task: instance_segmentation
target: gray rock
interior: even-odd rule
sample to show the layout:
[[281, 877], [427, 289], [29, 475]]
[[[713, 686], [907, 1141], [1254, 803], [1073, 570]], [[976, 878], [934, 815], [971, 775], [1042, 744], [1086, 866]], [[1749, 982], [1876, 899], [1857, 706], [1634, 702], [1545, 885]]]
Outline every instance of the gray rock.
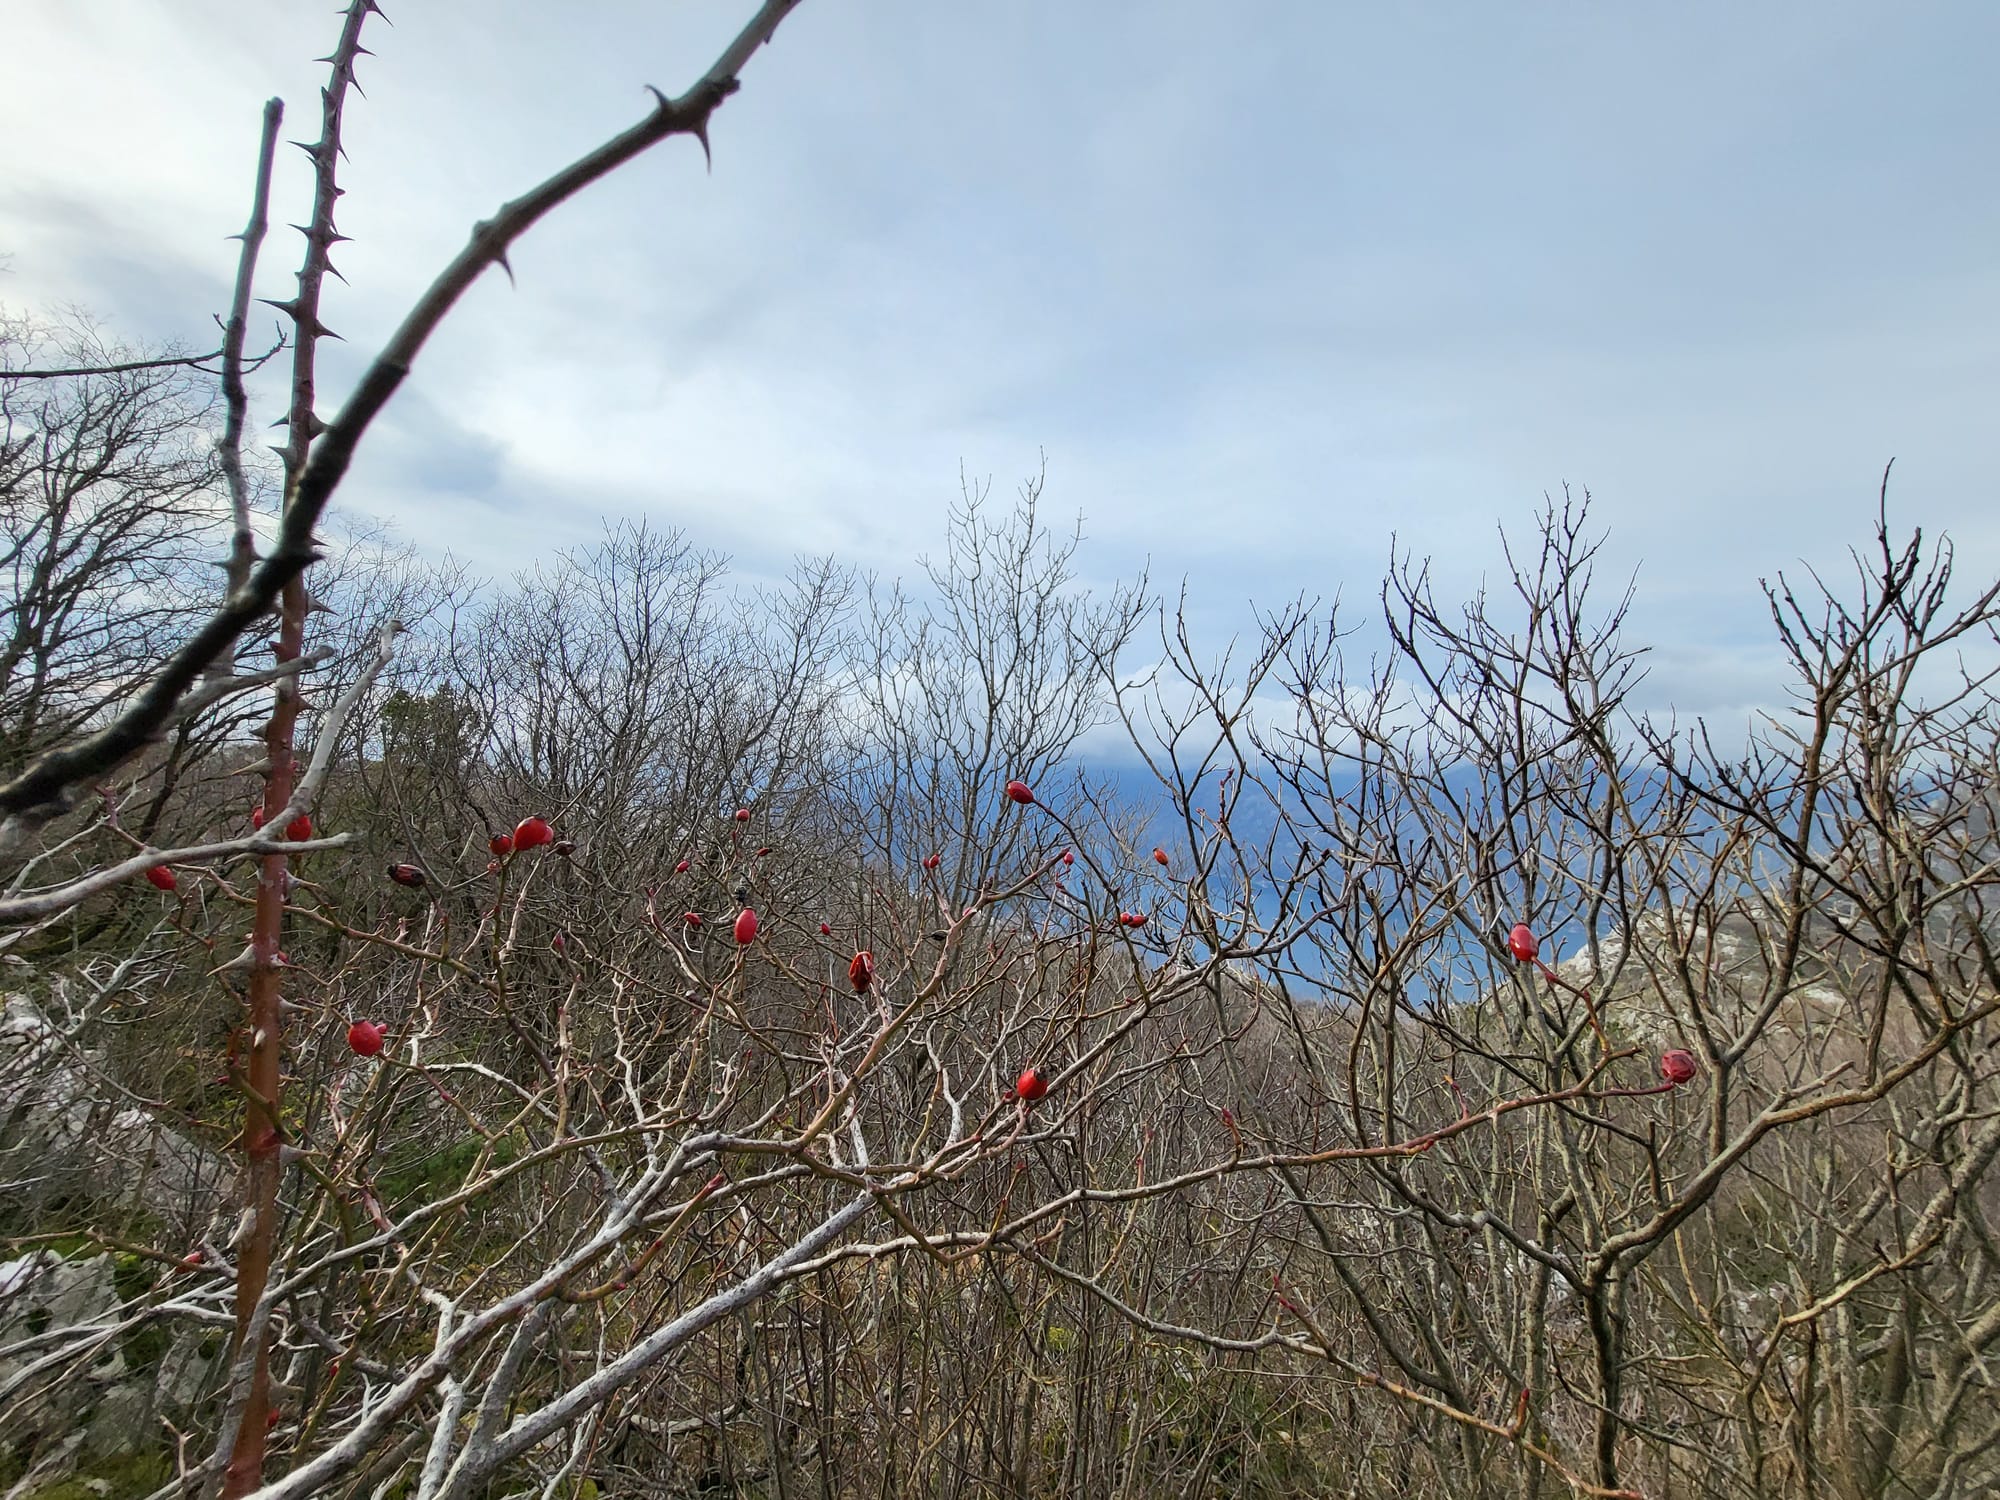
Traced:
[[109, 1207], [140, 1207], [170, 1223], [195, 1232], [206, 1226], [233, 1187], [233, 1166], [117, 1096], [91, 1053], [80, 1051], [30, 998], [11, 994], [0, 1014], [0, 1189], [21, 1205], [82, 1193]]

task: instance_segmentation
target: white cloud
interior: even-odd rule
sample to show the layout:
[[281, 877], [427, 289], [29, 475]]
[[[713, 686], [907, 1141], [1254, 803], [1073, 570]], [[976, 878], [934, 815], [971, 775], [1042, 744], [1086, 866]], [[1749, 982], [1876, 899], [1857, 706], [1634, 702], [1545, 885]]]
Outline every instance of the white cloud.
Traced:
[[[1641, 569], [1634, 635], [1685, 653], [1650, 689], [1687, 709], [1755, 699], [1763, 576], [1865, 539], [1880, 464], [1898, 456], [1897, 514], [1959, 535], [1966, 567], [1992, 570], [2000, 374], [1983, 333], [2000, 313], [2000, 203], [1966, 188], [2000, 149], [2000, 105], [1985, 79], [2000, 13], [1972, 0], [1907, 14], [1829, 3], [1810, 28], [1712, 3], [1643, 14], [1452, 7], [1238, 12], [1179, 3], [1132, 12], [1057, 4], [886, 9], [806, 0], [716, 119], [714, 173], [679, 140], [567, 206], [517, 246], [518, 290], [494, 276], [470, 293], [362, 453], [341, 500], [496, 574], [595, 534], [600, 514], [644, 512], [769, 574], [795, 552], [824, 550], [892, 575], [938, 544], [960, 465], [1006, 484], [1050, 453], [1049, 514], [1086, 513], [1091, 572], [1192, 579], [1196, 617], [1220, 639], [1249, 625], [1246, 607], [1302, 593], [1370, 600], [1391, 538], [1436, 555], [1443, 594], [1497, 569], [1496, 522], [1518, 533], [1565, 479], [1597, 493], [1609, 574]], [[1, 299], [92, 304], [130, 333], [201, 340], [225, 293], [263, 98], [286, 96], [291, 138], [314, 132], [326, 13], [221, 0], [25, 0], [0, 63], [0, 129], [37, 145], [0, 163]], [[393, 6], [352, 107], [343, 247], [323, 387], [336, 394], [478, 217], [640, 113], [645, 82], [675, 91], [702, 69], [749, 5], [509, 4]], [[284, 151], [278, 219], [303, 218], [304, 157]], [[297, 237], [276, 232], [259, 290], [285, 296]]]

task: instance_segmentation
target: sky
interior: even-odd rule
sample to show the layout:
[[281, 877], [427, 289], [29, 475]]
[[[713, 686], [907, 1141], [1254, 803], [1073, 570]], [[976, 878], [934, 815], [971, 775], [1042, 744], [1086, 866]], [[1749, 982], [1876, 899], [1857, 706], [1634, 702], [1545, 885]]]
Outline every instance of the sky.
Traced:
[[[1776, 659], [1759, 579], [1839, 566], [1870, 534], [1882, 470], [1892, 457], [1891, 524], [1953, 535], [1964, 575], [2000, 572], [2000, 89], [2000, 5], [1961, 3], [1393, 4], [804, 1], [714, 119], [712, 172], [691, 140], [672, 140], [544, 220], [458, 308], [363, 447], [335, 505], [501, 578], [626, 516], [679, 528], [756, 579], [820, 552], [893, 579], [939, 548], [962, 473], [1004, 495], [1046, 462], [1045, 515], [1084, 520], [1086, 574], [1187, 585], [1198, 630], [1218, 644], [1300, 593], [1369, 608], [1393, 542], [1428, 557], [1446, 599], [1498, 579], [1500, 533], [1526, 538], [1547, 495], [1591, 491], [1607, 580], [1638, 579], [1629, 637], [1655, 649], [1640, 706], [1727, 717], [1776, 697]], [[228, 295], [265, 97], [286, 99], [288, 139], [317, 133], [317, 91], [339, 22], [325, 0], [10, 0], [0, 75], [0, 302], [16, 310], [83, 305], [125, 337], [208, 345]], [[340, 394], [478, 219], [642, 114], [648, 85], [683, 91], [754, 9], [748, 1], [385, 0], [348, 114], [339, 283], [329, 285], [321, 390]], [[281, 229], [267, 242], [259, 293], [288, 296], [299, 240]], [[285, 152], [273, 219], [306, 218], [307, 160]]]

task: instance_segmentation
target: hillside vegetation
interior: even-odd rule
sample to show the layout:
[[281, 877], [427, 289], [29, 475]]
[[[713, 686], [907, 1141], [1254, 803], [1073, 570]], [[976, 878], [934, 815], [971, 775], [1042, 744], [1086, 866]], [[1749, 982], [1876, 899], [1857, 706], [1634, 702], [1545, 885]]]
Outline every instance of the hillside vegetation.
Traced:
[[371, 0], [351, 0], [330, 58], [297, 291], [284, 301], [285, 440], [267, 473], [248, 451], [247, 324], [279, 121], [274, 101], [223, 347], [207, 355], [114, 348], [82, 326], [0, 325], [0, 513], [8, 559], [0, 686], [0, 1496], [57, 1497], [1120, 1497], [1973, 1497], [2000, 1491], [2000, 934], [1998, 581], [1954, 582], [1950, 542], [1878, 524], [1844, 580], [1777, 581], [1768, 596], [1781, 669], [1749, 727], [1651, 719], [1632, 708], [1646, 660], [1599, 581], [1586, 505], [1558, 502], [1495, 553], [1492, 592], [1463, 605], [1434, 599], [1423, 558], [1396, 554], [1366, 629], [1312, 601], [1279, 606], [1219, 656], [1145, 580], [1088, 588], [1079, 531], [1051, 530], [1038, 480], [1012, 506], [970, 489], [940, 526], [942, 550], [905, 585], [824, 557], [753, 588], [675, 529], [628, 522], [505, 580], [475, 581], [343, 524], [332, 500], [371, 425], [463, 292], [544, 214], [659, 141], [699, 136], [791, 6], [770, 0], [694, 85], [477, 225], [337, 408], [315, 403], [342, 125]]

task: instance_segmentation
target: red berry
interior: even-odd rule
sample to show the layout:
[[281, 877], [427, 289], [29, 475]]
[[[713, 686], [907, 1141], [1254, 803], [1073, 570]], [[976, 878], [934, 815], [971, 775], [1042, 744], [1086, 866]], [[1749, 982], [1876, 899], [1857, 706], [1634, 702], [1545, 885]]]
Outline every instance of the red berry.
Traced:
[[832, 932], [831, 925], [824, 921], [819, 924], [819, 930], [822, 936], [830, 936]]
[[751, 815], [749, 808], [739, 808], [733, 814], [735, 821], [741, 823], [750, 821]]
[[1021, 1100], [1031, 1103], [1039, 1100], [1046, 1095], [1048, 1088], [1047, 1080], [1039, 1069], [1031, 1066], [1023, 1070], [1017, 1080], [1015, 1092]]
[[551, 826], [540, 816], [530, 816], [519, 823], [513, 833], [513, 846], [518, 852], [550, 844], [555, 840]]
[[1698, 1069], [1697, 1061], [1692, 1053], [1684, 1049], [1673, 1049], [1664, 1053], [1660, 1060], [1660, 1073], [1670, 1085], [1677, 1087], [1694, 1079]]
[[148, 882], [160, 890], [166, 892], [174, 892], [177, 888], [177, 878], [173, 870], [167, 866], [162, 865], [152, 867], [144, 872]]
[[702, 917], [698, 913], [690, 911], [684, 913], [683, 918], [684, 923], [691, 928], [699, 928], [702, 924]]
[[747, 945], [753, 942], [757, 936], [759, 928], [758, 919], [753, 909], [746, 907], [736, 918], [733, 928], [733, 934], [736, 942], [740, 945]]
[[1524, 924], [1516, 924], [1510, 931], [1507, 937], [1507, 948], [1514, 958], [1523, 963], [1533, 962], [1537, 957], [1539, 949], [1538, 941], [1529, 927]]
[[1156, 847], [1153, 851], [1153, 857], [1156, 863], [1162, 866], [1167, 866], [1170, 862], [1169, 857], [1163, 848]]
[[313, 833], [313, 824], [310, 815], [302, 814], [290, 821], [286, 826], [285, 834], [288, 841], [300, 842], [310, 839]]
[[690, 868], [690, 862], [684, 858], [675, 865], [675, 873], [686, 873]]
[[1062, 862], [1066, 867], [1074, 865], [1074, 855], [1072, 851], [1065, 850], [1062, 855]]
[[260, 830], [264, 824], [266, 815], [261, 805], [253, 807], [251, 815], [253, 830]]
[[489, 840], [489, 849], [496, 858], [504, 858], [513, 852], [514, 846], [514, 839], [512, 835], [504, 832], [492, 836]]
[[356, 1055], [373, 1058], [382, 1052], [387, 1029], [380, 1024], [368, 1021], [358, 1021], [349, 1026], [346, 1039], [350, 1048]]
[[850, 964], [848, 974], [850, 982], [857, 994], [866, 994], [872, 985], [875, 969], [875, 962], [870, 951], [863, 950], [855, 955]]
[[396, 863], [387, 866], [387, 874], [392, 881], [400, 885], [411, 888], [421, 888], [427, 883], [427, 876], [421, 868], [413, 864], [405, 863]]
[[1035, 802], [1035, 795], [1026, 783], [1017, 778], [1006, 782], [1005, 795], [1017, 805], [1029, 805]]

